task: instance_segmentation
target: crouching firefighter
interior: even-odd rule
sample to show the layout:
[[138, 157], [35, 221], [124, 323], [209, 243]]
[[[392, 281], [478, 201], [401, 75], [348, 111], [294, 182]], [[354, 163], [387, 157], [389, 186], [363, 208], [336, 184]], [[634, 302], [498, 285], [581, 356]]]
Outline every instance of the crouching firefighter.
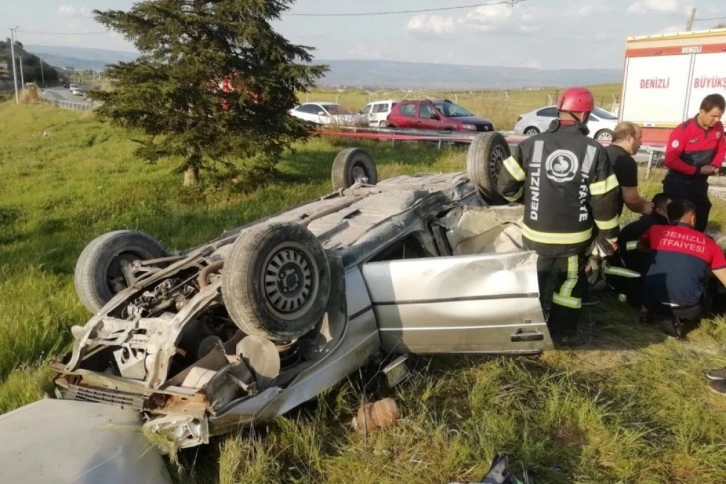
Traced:
[[527, 139], [517, 146], [512, 156], [503, 161], [497, 183], [498, 192], [511, 202], [524, 200], [524, 221], [523, 236], [525, 247], [538, 253], [538, 278], [541, 302], [546, 306], [546, 290], [554, 278], [554, 290], [548, 324], [551, 334], [563, 343], [576, 342], [577, 326], [581, 314], [582, 300], [586, 287], [585, 266], [587, 262], [587, 250], [594, 236], [594, 226], [607, 241], [614, 245], [618, 234], [618, 182], [606, 152], [601, 145], [588, 137], [587, 120], [594, 107], [594, 100], [590, 91], [584, 88], [570, 88], [563, 92], [556, 103], [559, 115], [547, 131]]
[[[609, 268], [605, 273], [607, 283], [619, 293], [626, 295], [627, 301], [632, 305], [637, 307], [641, 306], [643, 280], [647, 267], [648, 254], [638, 250], [638, 241], [653, 225], [668, 225], [667, 208], [669, 200], [665, 194], [659, 193], [652, 198], [653, 209], [651, 213], [645, 215], [623, 227], [617, 239], [617, 252], [608, 258]], [[647, 319], [647, 314], [640, 312], [643, 320]]]

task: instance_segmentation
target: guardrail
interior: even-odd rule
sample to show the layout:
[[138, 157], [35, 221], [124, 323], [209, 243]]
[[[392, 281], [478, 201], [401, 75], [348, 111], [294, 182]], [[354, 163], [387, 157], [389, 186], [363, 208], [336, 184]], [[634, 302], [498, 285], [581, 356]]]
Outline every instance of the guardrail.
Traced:
[[47, 97], [44, 93], [38, 96], [42, 101], [63, 109], [82, 110], [92, 110], [97, 106], [91, 102], [87, 102], [83, 103], [64, 100]]
[[[395, 145], [396, 141], [432, 141], [437, 142], [439, 150], [445, 142], [456, 143], [471, 143], [474, 138], [483, 132], [447, 132], [426, 130], [359, 127], [337, 126], [333, 129], [313, 130], [312, 135], [336, 137], [366, 139], [373, 139], [389, 141]], [[648, 144], [641, 147], [640, 151], [644, 156], [640, 159], [646, 158], [641, 162], [646, 164], [646, 179], [649, 178], [652, 168], [659, 165], [662, 161], [665, 150], [665, 146]], [[512, 132], [501, 132], [508, 144], [515, 145], [527, 138], [526, 136], [516, 135]], [[605, 146], [609, 145], [611, 141], [598, 141]]]

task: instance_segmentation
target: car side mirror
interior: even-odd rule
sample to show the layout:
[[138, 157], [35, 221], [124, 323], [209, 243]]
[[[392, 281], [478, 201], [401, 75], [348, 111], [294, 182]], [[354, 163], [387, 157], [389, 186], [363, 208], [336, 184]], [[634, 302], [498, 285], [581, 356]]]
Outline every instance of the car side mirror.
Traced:
[[316, 114], [319, 116], [326, 116], [328, 115], [324, 112], [322, 111], [320, 111]]
[[432, 112], [431, 119], [435, 120], [439, 120], [440, 118], [440, 117], [437, 113], [433, 113]]

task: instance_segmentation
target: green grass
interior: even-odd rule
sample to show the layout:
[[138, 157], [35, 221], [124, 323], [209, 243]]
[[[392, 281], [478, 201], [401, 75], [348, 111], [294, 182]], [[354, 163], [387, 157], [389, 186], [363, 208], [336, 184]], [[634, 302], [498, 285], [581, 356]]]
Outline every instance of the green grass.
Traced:
[[[495, 451], [509, 452], [513, 471], [522, 478], [524, 468], [536, 482], [726, 482], [726, 399], [707, 391], [703, 370], [726, 364], [726, 320], [708, 320], [683, 343], [666, 337], [656, 328], [637, 324], [635, 311], [611, 298], [585, 315], [590, 341], [583, 350], [547, 352], [538, 359], [457, 357], [415, 358], [411, 377], [394, 390], [365, 389], [358, 373], [312, 402], [269, 424], [212, 440], [209, 446], [181, 451], [171, 470], [178, 482], [441, 482], [481, 479]], [[0, 104], [0, 307], [0, 413], [38, 399], [51, 390], [48, 361], [69, 349], [71, 325], [84, 324], [89, 316], [75, 296], [72, 280], [75, 259], [89, 240], [107, 230], [133, 228], [150, 233], [169, 248], [183, 248], [205, 241], [232, 227], [328, 192], [331, 160], [348, 142], [314, 139], [285, 154], [281, 177], [250, 193], [206, 175], [201, 188], [183, 188], [172, 159], [151, 166], [132, 157], [133, 145], [122, 132], [94, 120], [93, 114], [62, 111], [43, 105]], [[378, 163], [381, 178], [407, 173], [464, 170], [465, 151], [453, 149], [439, 151], [424, 145], [365, 143]], [[362, 436], [349, 423], [361, 401], [388, 396], [395, 398], [405, 417], [394, 427]], [[659, 191], [662, 172], [656, 171], [642, 188], [649, 195]], [[510, 93], [536, 105], [545, 104], [536, 92]], [[717, 222], [726, 222], [726, 203], [717, 202], [712, 213]]]

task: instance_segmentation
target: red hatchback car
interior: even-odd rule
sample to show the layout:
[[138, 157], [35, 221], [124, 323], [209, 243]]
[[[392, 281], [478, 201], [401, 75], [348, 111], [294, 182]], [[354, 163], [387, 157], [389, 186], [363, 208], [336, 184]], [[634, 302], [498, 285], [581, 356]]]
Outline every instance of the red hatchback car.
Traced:
[[495, 130], [493, 123], [488, 119], [475, 116], [462, 107], [448, 100], [405, 100], [398, 103], [387, 117], [387, 128], [408, 128], [434, 130], [478, 131], [483, 132]]

